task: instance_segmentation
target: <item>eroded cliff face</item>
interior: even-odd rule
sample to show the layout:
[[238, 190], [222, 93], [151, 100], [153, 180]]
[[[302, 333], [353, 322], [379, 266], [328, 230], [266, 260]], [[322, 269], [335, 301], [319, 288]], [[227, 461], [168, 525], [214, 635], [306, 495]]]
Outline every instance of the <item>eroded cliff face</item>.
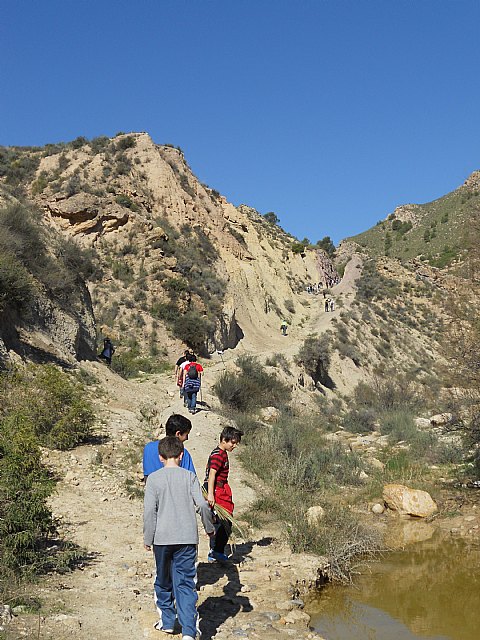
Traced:
[[[41, 362], [54, 360], [66, 364], [72, 364], [75, 360], [92, 358], [95, 353], [96, 331], [92, 304], [89, 292], [83, 280], [72, 269], [70, 273], [56, 251], [62, 252], [64, 239], [34, 217], [30, 220], [28, 206], [0, 187], [0, 254], [0, 367], [4, 367], [13, 361], [30, 360]], [[33, 233], [36, 243], [31, 255], [25, 256], [25, 246], [29, 233]], [[2, 213], [10, 209], [9, 215]], [[31, 267], [37, 263], [37, 268]]]
[[188, 325], [183, 333], [176, 325], [176, 318], [186, 319], [205, 333], [204, 350], [232, 348], [249, 332], [266, 337], [275, 330], [284, 316], [292, 326], [303, 320], [299, 292], [309, 283], [326, 283], [337, 275], [325, 252], [308, 249], [303, 255], [291, 252], [292, 238], [279, 227], [268, 222], [253, 209], [245, 206], [235, 207], [214, 190], [200, 183], [192, 173], [181, 151], [173, 147], [156, 145], [145, 132], [84, 143], [80, 148], [61, 148], [41, 157], [35, 174], [27, 186], [29, 195], [43, 211], [46, 220], [67, 235], [74, 237], [82, 246], [93, 248], [102, 267], [102, 276], [89, 284], [99, 328], [116, 338], [133, 340], [142, 350], [146, 344], [169, 351], [176, 350], [194, 328]]

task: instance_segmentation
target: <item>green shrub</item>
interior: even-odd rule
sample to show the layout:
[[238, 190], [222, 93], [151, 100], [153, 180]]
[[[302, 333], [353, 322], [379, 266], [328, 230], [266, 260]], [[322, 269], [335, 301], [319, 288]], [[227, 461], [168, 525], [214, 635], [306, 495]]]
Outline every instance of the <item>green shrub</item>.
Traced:
[[366, 302], [370, 302], [374, 300], [388, 299], [397, 297], [401, 295], [401, 290], [398, 282], [387, 278], [377, 271], [375, 260], [369, 260], [364, 265], [361, 274], [356, 283], [357, 287], [356, 297], [361, 301]]
[[329, 236], [325, 236], [322, 240], [319, 240], [316, 244], [317, 247], [325, 251], [329, 257], [333, 258], [335, 254], [335, 246], [333, 242]]
[[344, 416], [343, 423], [346, 430], [352, 432], [364, 433], [376, 430], [377, 414], [374, 410], [367, 408], [360, 408], [358, 409], [353, 409]]
[[240, 370], [238, 373], [227, 371], [220, 375], [213, 389], [223, 406], [240, 411], [252, 411], [262, 407], [283, 405], [289, 401], [291, 392], [288, 386], [279, 380], [276, 376], [266, 372], [264, 368], [254, 356], [242, 356], [236, 361]]
[[31, 576], [43, 569], [45, 561], [45, 542], [55, 529], [52, 514], [47, 504], [47, 499], [53, 490], [54, 484], [47, 471], [41, 462], [41, 454], [32, 421], [19, 411], [15, 411], [0, 419], [0, 578], [5, 578], [10, 575], [16, 578]]
[[35, 435], [41, 444], [57, 449], [69, 449], [90, 438], [93, 432], [94, 413], [90, 403], [85, 397], [83, 386], [75, 380], [68, 377], [65, 373], [51, 365], [36, 366], [32, 365], [24, 371], [0, 376], [3, 388], [4, 412], [17, 411], [26, 417], [33, 426]]
[[127, 263], [123, 261], [114, 261], [112, 264], [112, 273], [113, 277], [122, 281], [128, 285], [133, 282], [134, 278], [133, 268]]
[[[127, 136], [120, 139], [116, 142], [116, 150], [121, 152], [126, 150], [130, 148], [134, 148], [136, 145], [136, 141], [134, 137], [132, 136]], [[120, 135], [122, 134], [116, 134], [118, 135], [116, 136]]]
[[275, 353], [271, 356], [268, 356], [265, 361], [265, 366], [271, 366], [280, 368], [288, 374], [291, 374], [290, 363], [286, 356], [282, 353]]
[[291, 246], [291, 249], [294, 254], [301, 254], [305, 253], [305, 246], [303, 243], [296, 241], [298, 242], [293, 242]]
[[8, 304], [20, 310], [28, 307], [34, 292], [33, 281], [28, 272], [19, 261], [14, 256], [7, 254], [0, 254], [0, 312]]
[[207, 317], [201, 315], [194, 310], [190, 310], [185, 313], [177, 317], [173, 325], [172, 330], [175, 336], [190, 347], [199, 353], [204, 354], [207, 337], [212, 334], [214, 326], [212, 321]]
[[117, 351], [112, 360], [111, 369], [126, 379], [137, 377], [139, 372], [150, 373], [162, 373], [167, 371], [171, 368], [170, 364], [157, 358], [153, 357], [141, 356], [138, 347], [121, 352]]
[[274, 225], [278, 225], [280, 221], [279, 217], [273, 212], [266, 212], [263, 217], [270, 224]]
[[330, 335], [325, 333], [320, 336], [310, 336], [305, 339], [304, 343], [295, 358], [295, 362], [299, 365], [303, 366], [308, 375], [313, 379], [316, 384], [319, 383], [329, 388], [333, 388], [334, 384], [329, 375], [328, 371], [330, 364]]
[[125, 194], [118, 194], [115, 198], [115, 202], [120, 205], [133, 211], [139, 211], [139, 207], [130, 197]]

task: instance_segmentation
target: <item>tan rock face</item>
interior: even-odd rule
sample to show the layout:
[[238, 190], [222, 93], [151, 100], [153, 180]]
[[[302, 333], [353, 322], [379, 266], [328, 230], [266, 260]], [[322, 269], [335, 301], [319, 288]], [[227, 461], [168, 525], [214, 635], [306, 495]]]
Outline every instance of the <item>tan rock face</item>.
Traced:
[[403, 485], [397, 484], [389, 484], [384, 486], [383, 493], [383, 498], [388, 507], [399, 512], [401, 514], [422, 517], [430, 516], [438, 510], [437, 505], [431, 497], [429, 493], [424, 491], [411, 489]]
[[[94, 249], [103, 270], [102, 281], [92, 283], [91, 290], [97, 319], [119, 335], [135, 327], [135, 340], [140, 344], [152, 343], [152, 333], [159, 348], [170, 350], [173, 345], [169, 321], [165, 321], [168, 331], [162, 327], [165, 306], [172, 300], [178, 313], [193, 312], [208, 320], [209, 331], [205, 341], [205, 351], [234, 348], [245, 335], [262, 344], [278, 329], [283, 317], [293, 329], [302, 322], [305, 311], [301, 294], [307, 283], [324, 284], [336, 279], [337, 274], [328, 256], [321, 250], [308, 250], [301, 256], [290, 251], [294, 238], [248, 206], [235, 207], [217, 192], [200, 182], [192, 172], [181, 150], [154, 143], [147, 133], [131, 133], [104, 140], [100, 145], [86, 143], [79, 148], [69, 147], [42, 158], [35, 178], [43, 187], [30, 185], [32, 198], [45, 212], [45, 218], [65, 234], [75, 236], [80, 245]], [[176, 284], [181, 288], [171, 294]], [[176, 343], [175, 352], [182, 347]]]

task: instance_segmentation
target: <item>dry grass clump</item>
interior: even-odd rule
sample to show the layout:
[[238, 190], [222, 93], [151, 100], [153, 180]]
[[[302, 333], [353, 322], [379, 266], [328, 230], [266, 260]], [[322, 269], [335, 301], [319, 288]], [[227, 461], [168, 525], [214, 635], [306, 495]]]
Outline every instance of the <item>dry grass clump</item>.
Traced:
[[361, 522], [358, 516], [342, 505], [328, 504], [325, 509], [325, 516], [315, 525], [309, 524], [305, 516], [305, 508], [301, 505], [295, 505], [287, 517], [289, 518], [286, 529], [288, 541], [293, 551], [300, 553], [312, 553], [324, 556], [328, 559], [327, 574], [331, 580], [349, 584], [353, 577], [365, 565], [366, 561], [374, 558], [378, 553], [381, 547], [381, 537], [378, 531]]

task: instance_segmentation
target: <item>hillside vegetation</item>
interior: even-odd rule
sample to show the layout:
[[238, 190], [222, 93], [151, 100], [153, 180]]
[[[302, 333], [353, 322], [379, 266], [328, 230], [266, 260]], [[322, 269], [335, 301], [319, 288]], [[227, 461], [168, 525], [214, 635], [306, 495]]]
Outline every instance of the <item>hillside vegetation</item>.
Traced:
[[432, 202], [420, 205], [406, 205], [399, 207], [383, 221], [379, 221], [376, 226], [358, 235], [347, 239], [356, 243], [372, 256], [390, 256], [405, 260], [416, 258], [423, 260], [432, 266], [442, 268], [448, 266], [453, 260], [463, 260], [472, 242], [471, 232], [474, 218], [480, 207], [480, 172], [475, 172], [463, 185], [454, 191]]

